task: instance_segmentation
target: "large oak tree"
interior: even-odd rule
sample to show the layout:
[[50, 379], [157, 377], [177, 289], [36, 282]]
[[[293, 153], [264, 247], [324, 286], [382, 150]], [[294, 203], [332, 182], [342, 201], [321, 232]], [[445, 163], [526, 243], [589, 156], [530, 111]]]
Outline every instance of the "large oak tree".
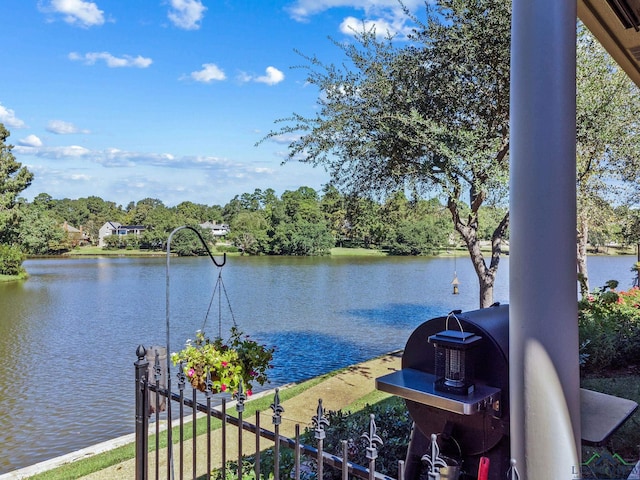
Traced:
[[308, 82], [319, 89], [319, 108], [313, 117], [297, 115], [285, 120], [284, 126], [269, 135], [296, 134], [300, 136], [289, 144], [288, 158], [324, 166], [331, 175], [332, 182], [347, 194], [385, 196], [400, 189], [421, 193], [437, 192], [444, 197], [454, 223], [470, 254], [480, 285], [480, 307], [487, 307], [493, 302], [493, 289], [509, 218], [508, 210], [492, 233], [490, 258], [483, 257], [478, 233], [480, 226], [479, 208], [491, 202], [498, 204], [505, 200], [507, 191], [509, 136], [509, 88], [510, 0], [439, 0], [432, 6], [427, 6], [425, 23], [412, 16], [417, 26], [408, 42], [398, 42], [389, 37], [381, 39], [374, 30], [364, 30], [355, 36], [356, 42], [348, 44], [336, 43], [347, 59], [339, 65], [325, 64], [316, 57], [308, 57]]

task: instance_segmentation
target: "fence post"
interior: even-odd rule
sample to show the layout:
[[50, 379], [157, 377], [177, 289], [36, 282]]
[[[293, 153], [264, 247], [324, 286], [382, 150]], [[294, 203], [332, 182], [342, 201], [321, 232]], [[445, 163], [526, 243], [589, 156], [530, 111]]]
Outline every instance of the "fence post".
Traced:
[[318, 400], [317, 414], [312, 419], [312, 423], [314, 427], [314, 436], [317, 441], [317, 479], [323, 479], [323, 470], [324, 466], [323, 453], [323, 441], [326, 437], [325, 427], [329, 425], [329, 421], [324, 414], [325, 412], [322, 403], [322, 399]]
[[378, 455], [376, 444], [383, 446], [383, 441], [377, 434], [377, 427], [375, 423], [375, 415], [370, 413], [369, 433], [361, 436], [363, 438], [368, 442], [368, 446], [366, 449], [366, 457], [369, 461], [369, 480], [375, 480], [375, 466]]
[[136, 351], [138, 359], [135, 363], [135, 398], [136, 406], [135, 417], [136, 423], [135, 427], [136, 445], [136, 467], [135, 480], [146, 480], [148, 473], [148, 382], [148, 361], [146, 358], [146, 350], [144, 346], [139, 345]]
[[280, 426], [282, 422], [282, 413], [284, 413], [284, 408], [281, 404], [278, 387], [276, 388], [273, 402], [270, 406], [273, 412], [272, 418], [272, 422], [274, 426], [275, 433], [274, 452], [274, 480], [279, 480], [280, 460]]
[[246, 396], [244, 392], [242, 382], [240, 382], [238, 386], [238, 390], [234, 397], [237, 401], [235, 406], [238, 416], [238, 456], [237, 477], [239, 480], [242, 479], [243, 460], [243, 453], [242, 438], [244, 429], [243, 424], [243, 414], [245, 407]]

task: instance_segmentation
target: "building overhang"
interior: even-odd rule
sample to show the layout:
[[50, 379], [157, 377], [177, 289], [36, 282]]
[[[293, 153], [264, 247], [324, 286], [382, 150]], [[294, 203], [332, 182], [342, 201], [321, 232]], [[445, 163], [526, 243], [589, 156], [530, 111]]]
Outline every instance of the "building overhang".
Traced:
[[594, 35], [597, 39], [637, 86], [640, 86], [640, 0], [578, 0], [577, 5], [579, 18]]

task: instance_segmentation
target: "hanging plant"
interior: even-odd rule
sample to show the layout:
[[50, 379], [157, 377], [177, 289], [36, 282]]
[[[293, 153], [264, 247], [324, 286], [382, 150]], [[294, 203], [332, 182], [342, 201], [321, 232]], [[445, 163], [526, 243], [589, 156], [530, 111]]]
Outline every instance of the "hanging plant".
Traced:
[[[241, 389], [247, 395], [251, 395], [254, 384], [264, 385], [268, 380], [267, 371], [271, 366], [274, 350], [256, 342], [238, 328], [222, 277], [222, 268], [226, 262], [226, 255], [223, 264], [219, 264], [211, 257], [214, 262], [219, 268], [218, 276], [203, 323], [202, 329], [197, 331], [195, 341], [187, 340], [185, 348], [170, 355], [174, 366], [178, 364], [193, 387], [207, 392], [209, 381], [211, 393], [229, 392], [234, 394]], [[212, 340], [203, 332], [216, 297], [218, 301], [218, 335]], [[229, 339], [225, 342], [222, 337], [223, 304], [222, 299], [223, 294], [232, 322]]]
[[195, 341], [188, 340], [184, 349], [171, 355], [171, 359], [174, 365], [180, 364], [187, 378], [193, 387], [206, 392], [207, 373], [210, 376], [212, 393], [233, 392], [238, 391], [240, 384], [247, 395], [251, 395], [254, 384], [264, 385], [268, 380], [267, 371], [271, 366], [274, 350], [258, 343], [243, 333], [234, 325], [231, 329], [230, 339], [226, 342], [219, 336], [212, 340], [207, 337], [204, 332], [197, 330]]

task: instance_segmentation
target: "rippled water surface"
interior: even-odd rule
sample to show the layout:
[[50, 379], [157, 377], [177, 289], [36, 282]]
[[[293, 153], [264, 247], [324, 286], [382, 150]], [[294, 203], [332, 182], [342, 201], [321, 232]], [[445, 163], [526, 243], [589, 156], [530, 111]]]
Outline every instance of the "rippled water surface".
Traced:
[[[167, 259], [155, 258], [99, 258], [30, 260], [24, 263], [31, 277], [25, 282], [0, 284], [0, 443], [0, 474], [134, 431], [134, 363], [136, 346], [166, 343]], [[305, 258], [229, 258], [222, 275], [236, 321], [245, 332], [277, 348], [270, 386], [301, 380], [401, 348], [414, 328], [424, 321], [457, 308], [468, 310], [478, 308], [478, 283], [468, 258]], [[217, 299], [210, 315], [205, 318], [219, 270], [206, 258], [171, 259], [169, 276], [171, 350], [176, 350], [202, 326], [214, 335], [218, 329]], [[632, 257], [593, 257], [589, 261], [593, 286], [615, 277], [626, 289], [631, 283]], [[508, 303], [508, 257], [501, 265], [494, 300]], [[461, 283], [459, 296], [450, 294], [454, 269]], [[232, 324], [226, 309], [223, 313], [223, 332]]]

